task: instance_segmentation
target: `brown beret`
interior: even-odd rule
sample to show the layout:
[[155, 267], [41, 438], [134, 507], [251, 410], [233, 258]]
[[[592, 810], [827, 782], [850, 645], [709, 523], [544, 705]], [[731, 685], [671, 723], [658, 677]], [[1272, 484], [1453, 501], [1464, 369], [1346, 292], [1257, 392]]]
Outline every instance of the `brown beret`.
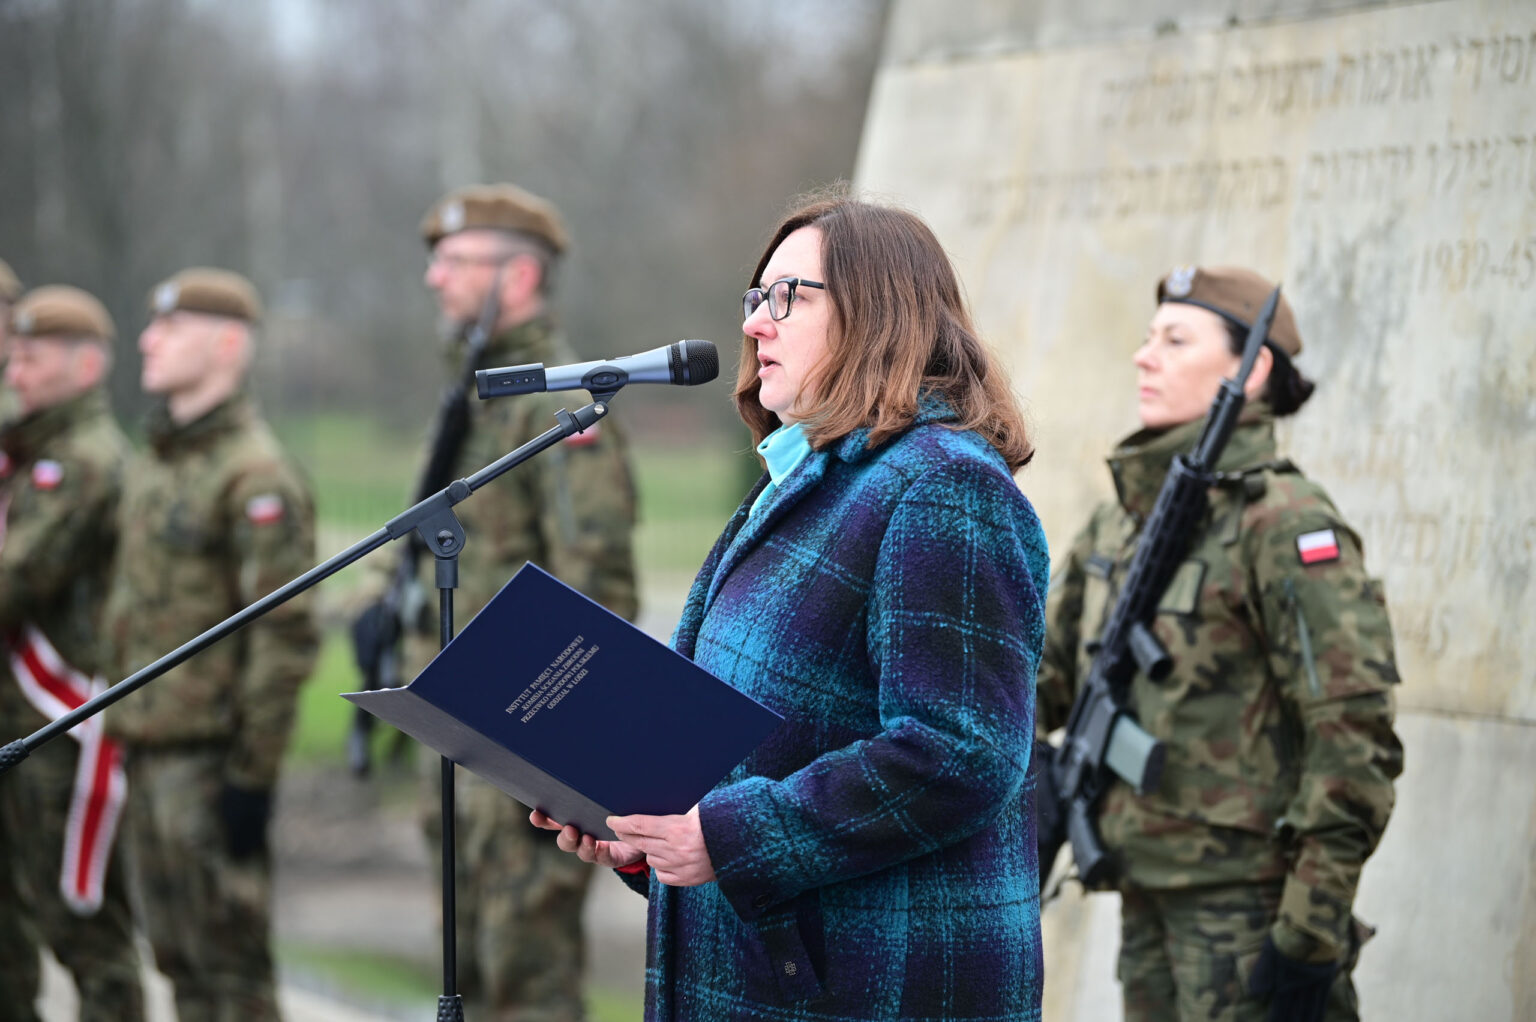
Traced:
[[4, 260], [0, 260], [0, 301], [13, 302], [22, 295], [22, 288], [19, 280], [11, 268]]
[[188, 311], [231, 318], [253, 323], [262, 319], [262, 305], [258, 292], [251, 282], [237, 273], [220, 269], [194, 267], [179, 272], [159, 284], [149, 294], [149, 308], [152, 316], [164, 315], [176, 311]]
[[[1249, 329], [1275, 285], [1251, 270], [1238, 267], [1208, 267], [1182, 266], [1174, 269], [1159, 281], [1157, 288], [1157, 302], [1180, 302], [1206, 308], [1244, 329]], [[1267, 339], [1293, 358], [1301, 352], [1302, 344], [1291, 307], [1282, 292]]]
[[560, 214], [551, 203], [513, 184], [500, 183], [485, 185], [470, 185], [452, 191], [434, 203], [422, 219], [420, 230], [429, 247], [434, 246], [445, 236], [467, 229], [496, 229], [520, 233], [542, 240], [557, 255], [569, 246], [569, 237]]
[[25, 294], [11, 310], [11, 332], [20, 337], [92, 338], [104, 341], [111, 341], [116, 335], [114, 322], [106, 309], [96, 298], [81, 289], [65, 285], [51, 285], [37, 288]]

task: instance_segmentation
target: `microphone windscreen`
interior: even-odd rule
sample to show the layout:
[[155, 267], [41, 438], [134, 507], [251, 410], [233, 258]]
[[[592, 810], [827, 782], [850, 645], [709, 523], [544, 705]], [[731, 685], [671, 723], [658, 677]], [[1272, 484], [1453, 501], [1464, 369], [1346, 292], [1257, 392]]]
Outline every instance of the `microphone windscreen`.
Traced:
[[681, 341], [672, 348], [673, 358], [671, 367], [673, 383], [691, 386], [706, 383], [715, 379], [719, 373], [719, 359], [716, 345], [711, 341], [694, 339]]

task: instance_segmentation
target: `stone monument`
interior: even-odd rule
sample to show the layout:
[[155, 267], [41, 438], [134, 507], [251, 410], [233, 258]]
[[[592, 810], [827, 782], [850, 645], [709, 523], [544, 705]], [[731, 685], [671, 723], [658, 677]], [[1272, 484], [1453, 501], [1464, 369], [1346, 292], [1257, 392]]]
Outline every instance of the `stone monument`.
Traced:
[[[1307, 346], [1297, 365], [1320, 385], [1307, 409], [1281, 430], [1282, 449], [1325, 486], [1363, 535], [1369, 568], [1385, 580], [1400, 656], [1399, 722], [1407, 757], [1392, 825], [1366, 871], [1357, 912], [1381, 931], [1366, 947], [1356, 976], [1367, 1018], [1536, 1019], [1536, 297], [1536, 3], [1492, 0], [1386, 3], [1343, 0], [1126, 0], [948, 5], [896, 0], [862, 140], [856, 183], [923, 213], [957, 261], [984, 335], [1007, 355], [1035, 425], [1039, 456], [1020, 478], [1060, 552], [1095, 501], [1111, 495], [1103, 455], [1135, 425], [1132, 355], [1154, 306], [1154, 280], [1177, 263], [1243, 263], [1283, 282]], [[1047, 1018], [1118, 1018], [1114, 962], [1119, 923], [1113, 896], [1080, 897], [1074, 887], [1047, 911]]]

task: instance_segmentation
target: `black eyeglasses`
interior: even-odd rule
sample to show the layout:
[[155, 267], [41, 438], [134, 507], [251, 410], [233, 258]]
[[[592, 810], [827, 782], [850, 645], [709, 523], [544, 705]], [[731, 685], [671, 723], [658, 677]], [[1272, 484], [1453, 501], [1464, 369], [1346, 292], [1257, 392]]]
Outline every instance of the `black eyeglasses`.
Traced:
[[774, 281], [765, 288], [751, 288], [743, 294], [743, 319], [748, 319], [766, 300], [771, 320], [776, 321], [784, 320], [790, 313], [798, 287], [825, 289], [824, 283], [797, 277], [789, 277]]

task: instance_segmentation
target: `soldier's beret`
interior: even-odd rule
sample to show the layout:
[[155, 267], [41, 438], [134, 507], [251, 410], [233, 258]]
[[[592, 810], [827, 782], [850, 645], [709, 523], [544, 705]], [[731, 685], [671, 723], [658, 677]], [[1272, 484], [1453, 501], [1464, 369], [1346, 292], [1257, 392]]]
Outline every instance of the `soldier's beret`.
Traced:
[[51, 285], [37, 288], [23, 295], [10, 312], [11, 331], [15, 336], [28, 337], [89, 338], [105, 341], [111, 341], [116, 335], [115, 326], [109, 313], [99, 300], [81, 289], [66, 285]]
[[[1238, 267], [1210, 267], [1180, 266], [1171, 271], [1158, 282], [1157, 302], [1179, 302], [1202, 307], [1245, 329], [1249, 329], [1275, 286], [1253, 271]], [[1267, 340], [1294, 358], [1302, 349], [1302, 343], [1290, 305], [1282, 292]]]
[[232, 271], [202, 267], [184, 269], [152, 288], [149, 297], [149, 309], [152, 316], [164, 315], [176, 311], [188, 311], [231, 318], [251, 323], [259, 321], [263, 312], [259, 292], [248, 279]]
[[22, 295], [22, 288], [19, 280], [11, 268], [4, 260], [0, 260], [0, 301], [13, 302]]
[[569, 237], [561, 216], [551, 203], [513, 184], [499, 183], [467, 186], [452, 191], [435, 202], [422, 219], [420, 230], [429, 247], [434, 246], [445, 236], [467, 229], [496, 229], [521, 233], [541, 240], [557, 255], [569, 246]]

